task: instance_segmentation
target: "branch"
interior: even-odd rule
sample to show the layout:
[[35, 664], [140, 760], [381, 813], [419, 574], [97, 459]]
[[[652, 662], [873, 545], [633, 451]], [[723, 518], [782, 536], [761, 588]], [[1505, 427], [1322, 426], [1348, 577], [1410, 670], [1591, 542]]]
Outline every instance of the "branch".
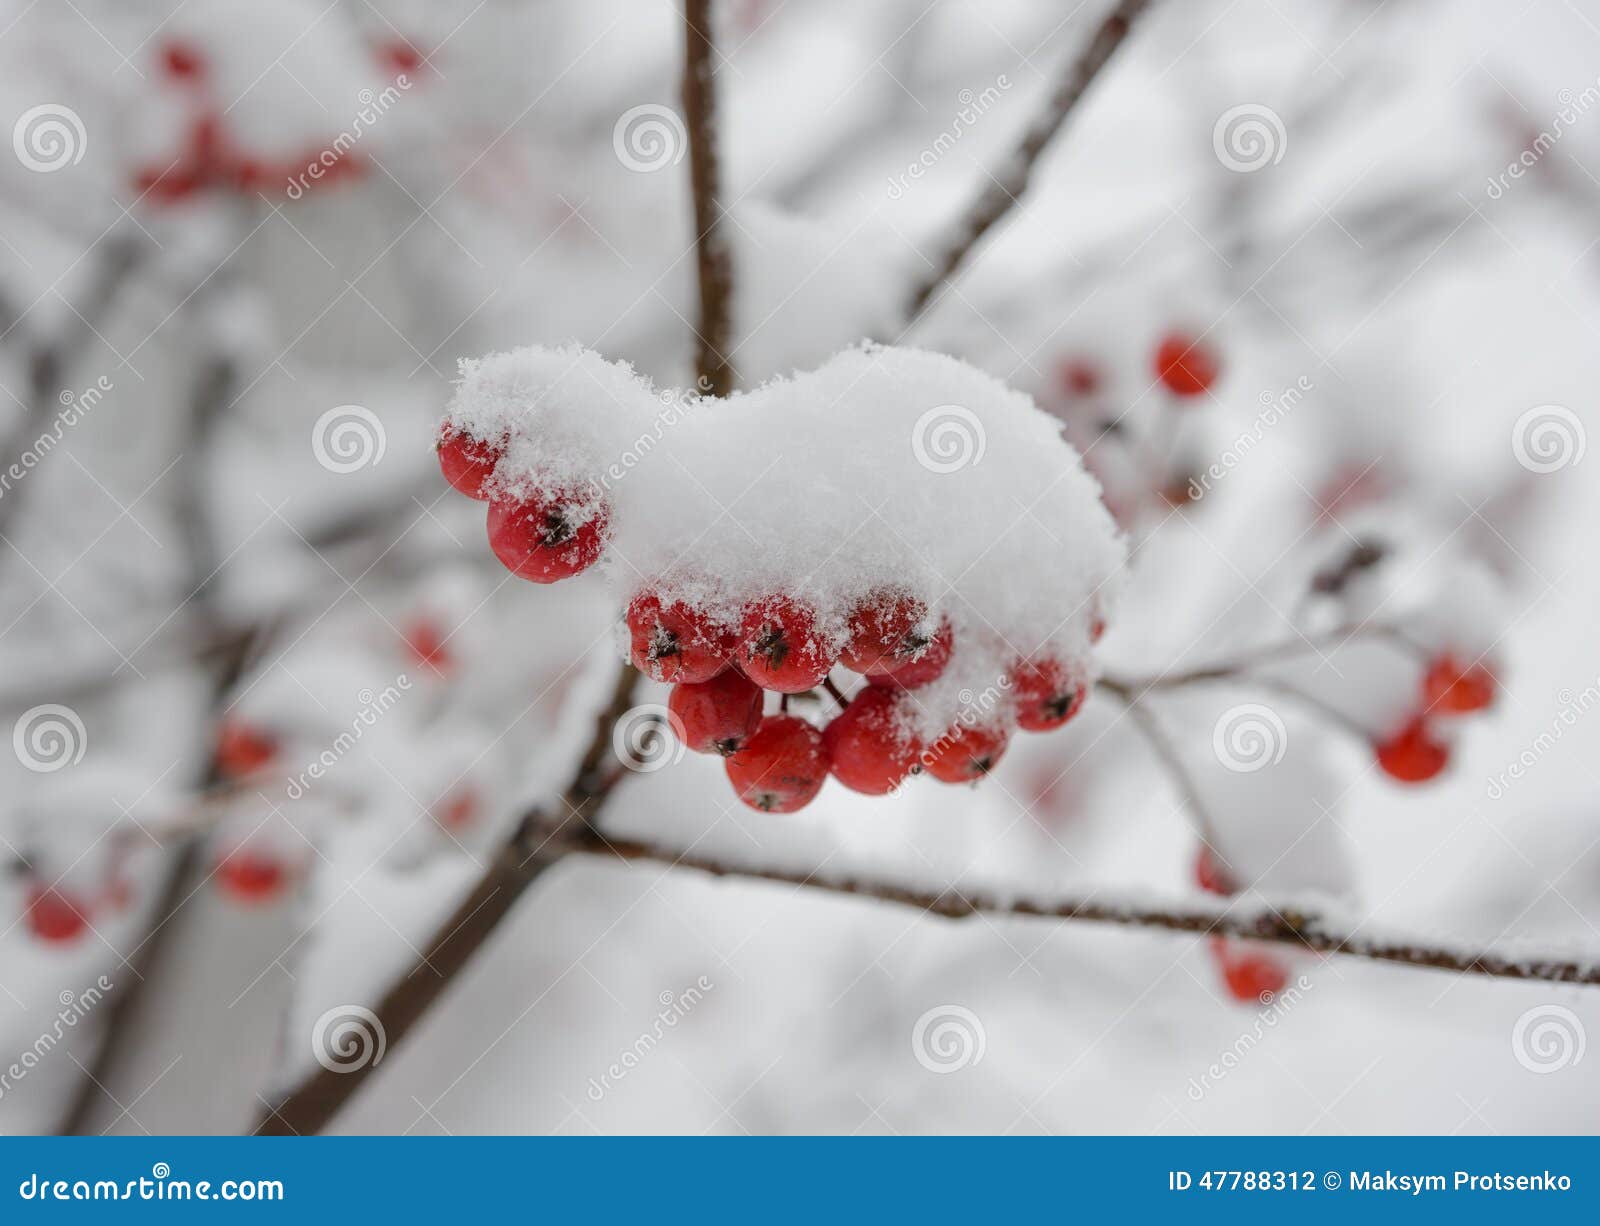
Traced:
[[720, 197], [720, 164], [717, 146], [715, 93], [712, 80], [714, 48], [711, 24], [711, 0], [685, 0], [685, 54], [682, 96], [688, 139], [700, 306], [696, 363], [699, 391], [723, 397], [733, 390], [736, 375], [727, 356], [731, 333], [732, 283], [731, 257], [723, 231]]
[[[38, 419], [57, 407], [56, 398], [62, 380], [98, 334], [119, 292], [146, 256], [146, 244], [136, 237], [120, 237], [107, 241], [80, 306], [69, 305], [69, 316], [58, 336], [38, 342], [29, 353], [27, 407], [0, 443], [0, 455], [6, 467], [22, 458]], [[19, 486], [0, 499], [0, 533], [6, 531], [21, 502]], [[10, 316], [1, 338], [21, 323], [21, 318], [6, 305], [0, 306], [0, 313]]]
[[[376, 1008], [379, 1030], [390, 1048], [399, 1043], [444, 991], [501, 923], [525, 890], [563, 854], [568, 837], [600, 838], [592, 820], [625, 773], [619, 763], [606, 768], [613, 727], [632, 704], [638, 674], [624, 666], [607, 706], [598, 714], [590, 744], [554, 815], [536, 808], [525, 815], [466, 898], [441, 925], [411, 969], [391, 987]], [[253, 1131], [261, 1135], [302, 1135], [320, 1133], [376, 1066], [369, 1064], [345, 1072], [322, 1067], [292, 1088], [263, 1114]]]
[[546, 830], [547, 849], [692, 869], [714, 876], [773, 882], [838, 894], [847, 894], [915, 908], [935, 916], [957, 920], [976, 915], [1074, 920], [1203, 935], [1212, 934], [1291, 945], [1310, 952], [1346, 955], [1413, 966], [1500, 978], [1600, 985], [1600, 962], [1582, 962], [1538, 954], [1517, 957], [1486, 951], [1467, 951], [1400, 937], [1361, 936], [1340, 927], [1295, 904], [1246, 909], [1221, 903], [1157, 906], [1136, 900], [1112, 901], [1104, 890], [1093, 890], [1081, 897], [1031, 898], [952, 888], [937, 893], [881, 879], [859, 876], [821, 876], [814, 871], [733, 864], [694, 850], [567, 828]]
[[[422, 956], [388, 992], [376, 1009], [379, 1031], [390, 1046], [399, 1043], [506, 917], [524, 890], [565, 853], [567, 838], [599, 839], [597, 816], [625, 772], [610, 758], [613, 729], [634, 703], [639, 676], [626, 664], [618, 672], [609, 703], [596, 717], [592, 737], [553, 818], [542, 808], [527, 811], [468, 896], [438, 930]], [[690, 135], [691, 181], [695, 207], [701, 318], [695, 364], [700, 390], [721, 396], [732, 389], [734, 373], [726, 358], [733, 271], [720, 232], [711, 60], [713, 55], [708, 0], [686, 0], [683, 101]], [[320, 1067], [266, 1110], [253, 1131], [260, 1135], [318, 1134], [364, 1082], [373, 1065], [339, 1073]]]
[[1105, 18], [1086, 47], [1066, 65], [1045, 109], [1029, 124], [1015, 148], [989, 176], [989, 182], [958, 219], [928, 274], [911, 290], [907, 312], [907, 321], [914, 321], [923, 313], [937, 289], [954, 275], [986, 233], [1010, 211], [1027, 188], [1037, 159], [1125, 38], [1151, 0], [1119, 0], [1112, 12]]
[[[175, 852], [163, 869], [149, 926], [128, 963], [132, 976], [119, 991], [105, 1025], [104, 1036], [58, 1130], [66, 1136], [85, 1133], [108, 1083], [114, 1079], [134, 1033], [133, 1023], [149, 977], [159, 964], [167, 940], [173, 933], [177, 914], [194, 894], [190, 884], [200, 866], [205, 830], [184, 830]], [[192, 441], [179, 471], [178, 520], [185, 530], [191, 587], [190, 599], [215, 616], [209, 583], [217, 564], [218, 553], [205, 500], [204, 475], [214, 429], [239, 380], [236, 364], [220, 356], [205, 363], [190, 397], [187, 437]], [[204, 727], [207, 736], [261, 635], [254, 632], [237, 636], [213, 664]], [[202, 795], [220, 784], [213, 756], [207, 755], [199, 785]]]

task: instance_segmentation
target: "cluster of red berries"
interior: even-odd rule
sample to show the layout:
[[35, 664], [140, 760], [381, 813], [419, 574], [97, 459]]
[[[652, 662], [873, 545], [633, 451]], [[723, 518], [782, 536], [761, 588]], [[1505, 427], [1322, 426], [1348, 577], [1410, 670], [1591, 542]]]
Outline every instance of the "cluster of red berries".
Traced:
[[[815, 612], [801, 602], [781, 595], [748, 603], [736, 624], [723, 624], [703, 610], [644, 591], [631, 600], [626, 613], [631, 660], [646, 675], [673, 686], [668, 705], [672, 728], [690, 751], [723, 755], [730, 783], [743, 803], [766, 812], [795, 812], [814, 799], [829, 774], [854, 791], [870, 795], [889, 794], [911, 775], [924, 771], [947, 784], [973, 782], [992, 770], [1008, 748], [1010, 729], [1001, 710], [958, 721], [929, 743], [913, 732], [912, 692], [943, 675], [955, 648], [951, 624], [910, 593], [887, 589], [859, 602], [848, 619], [848, 639], [840, 649], [821, 630]], [[1067, 723], [1081, 707], [1087, 690], [1066, 662], [1050, 659], [1015, 665], [1009, 676], [1011, 722], [1027, 731], [1045, 732]], [[841, 710], [822, 728], [787, 712], [765, 713], [764, 690], [788, 696], [828, 684]], [[828, 679], [836, 662], [867, 679], [853, 699], [845, 700]]]
[[437, 451], [442, 473], [452, 487], [471, 498], [488, 502], [487, 528], [490, 547], [503, 564], [514, 573], [533, 582], [550, 583], [574, 576], [592, 567], [603, 551], [611, 512], [603, 497], [568, 491], [541, 491], [519, 498], [493, 491], [489, 481], [504, 453], [505, 443], [486, 442], [446, 425], [437, 440]]
[[[730, 782], [743, 802], [765, 812], [794, 812], [813, 800], [830, 773], [853, 791], [884, 795], [921, 770], [951, 784], [976, 780], [993, 768], [1007, 748], [1011, 731], [1000, 711], [954, 725], [930, 744], [913, 735], [909, 693], [943, 676], [955, 649], [952, 625], [909, 592], [885, 590], [863, 599], [850, 614], [843, 646], [828, 633], [816, 609], [783, 594], [752, 601], [727, 621], [690, 604], [645, 591], [633, 598], [626, 612], [632, 661], [645, 675], [674, 687], [668, 704], [674, 730], [691, 751], [723, 755]], [[603, 551], [611, 510], [596, 492], [540, 491], [515, 497], [501, 492], [491, 481], [506, 445], [480, 439], [446, 424], [436, 443], [441, 472], [456, 491], [489, 503], [487, 525], [490, 548], [511, 571], [534, 582], [556, 582], [593, 566]], [[1061, 659], [1018, 662], [1008, 673], [1012, 724], [1040, 733], [1063, 725], [1078, 712], [1087, 693], [1080, 672]], [[787, 711], [765, 714], [764, 690], [791, 696], [826, 684], [836, 663], [866, 678], [867, 685], [850, 701], [835, 694], [841, 709], [823, 730]]]
[[1449, 764], [1450, 745], [1438, 736], [1437, 725], [1443, 719], [1483, 711], [1492, 705], [1496, 690], [1495, 676], [1489, 666], [1480, 661], [1465, 667], [1449, 652], [1433, 658], [1423, 676], [1417, 709], [1395, 733], [1374, 743], [1374, 750], [1379, 767], [1394, 780], [1407, 783], [1422, 783], [1439, 775]]
[[211, 189], [248, 193], [277, 190], [315, 163], [321, 167], [319, 177], [305, 181], [311, 187], [327, 186], [363, 176], [367, 167], [352, 150], [329, 150], [327, 160], [321, 147], [294, 159], [268, 159], [238, 148], [226, 133], [222, 106], [206, 94], [207, 65], [201, 51], [190, 43], [173, 40], [161, 47], [160, 62], [164, 75], [188, 89], [193, 109], [181, 152], [166, 164], [146, 166], [134, 172], [134, 187], [144, 199], [161, 206], [175, 205]]
[[[1230, 997], [1242, 1003], [1267, 1004], [1289, 982], [1290, 968], [1287, 960], [1258, 944], [1212, 935], [1208, 947]], [[1195, 871], [1196, 881], [1202, 890], [1223, 897], [1239, 894], [1239, 885], [1206, 846], [1202, 844], [1196, 863]]]

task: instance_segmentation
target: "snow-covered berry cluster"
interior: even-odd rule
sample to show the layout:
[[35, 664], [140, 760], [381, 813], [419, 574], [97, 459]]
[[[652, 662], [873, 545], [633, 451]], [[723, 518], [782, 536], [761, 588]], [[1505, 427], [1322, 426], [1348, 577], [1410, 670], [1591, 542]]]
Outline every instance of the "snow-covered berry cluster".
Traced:
[[[817, 370], [724, 399], [659, 394], [629, 368], [582, 349], [525, 349], [468, 363], [438, 440], [441, 470], [456, 490], [487, 502], [489, 546], [512, 572], [539, 583], [566, 579], [599, 564], [624, 605], [628, 655], [645, 675], [674, 687], [669, 704], [674, 731], [691, 750], [723, 755], [735, 793], [755, 809], [790, 812], [810, 802], [830, 773], [853, 791], [883, 795], [922, 770], [948, 783], [979, 779], [999, 760], [1014, 729], [1049, 731], [1076, 715], [1093, 679], [1092, 653], [1123, 558], [1122, 545], [1080, 458], [1030, 400], [970, 366], [939, 354], [871, 346], [842, 353]], [[822, 729], [785, 708], [767, 712], [765, 693], [786, 696], [828, 687], [839, 712]]]

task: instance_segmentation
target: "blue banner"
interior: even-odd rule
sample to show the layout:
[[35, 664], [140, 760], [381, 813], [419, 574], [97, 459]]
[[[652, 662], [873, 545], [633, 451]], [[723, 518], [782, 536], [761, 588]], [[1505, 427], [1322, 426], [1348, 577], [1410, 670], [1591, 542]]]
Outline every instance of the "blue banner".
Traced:
[[0, 1220], [8, 1223], [229, 1216], [343, 1224], [391, 1213], [396, 1220], [446, 1223], [466, 1210], [487, 1208], [523, 1220], [672, 1220], [771, 1222], [982, 1220], [1022, 1211], [1038, 1220], [1080, 1220], [1087, 1214], [1163, 1216], [1182, 1223], [1246, 1220], [1266, 1206], [1302, 1221], [1434, 1219], [1503, 1221], [1508, 1214], [1553, 1212], [1597, 1221], [1597, 1141], [1577, 1138], [847, 1139], [185, 1138], [96, 1139], [10, 1138], [0, 1143]]

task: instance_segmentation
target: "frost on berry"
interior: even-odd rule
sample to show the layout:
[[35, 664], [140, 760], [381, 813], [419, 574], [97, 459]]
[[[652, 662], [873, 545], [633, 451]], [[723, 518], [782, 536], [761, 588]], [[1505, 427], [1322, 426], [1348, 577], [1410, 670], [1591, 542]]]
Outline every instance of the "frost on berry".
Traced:
[[831, 721], [822, 734], [833, 775], [849, 789], [869, 795], [883, 795], [895, 789], [919, 764], [921, 749], [909, 717], [909, 702], [892, 689], [870, 688], [861, 691], [848, 707]]
[[735, 630], [717, 623], [708, 613], [683, 601], [664, 601], [651, 590], [635, 596], [626, 611], [631, 661], [638, 669], [656, 681], [702, 683], [722, 672], [738, 646], [739, 638]]
[[[595, 556], [621, 607], [647, 596], [665, 610], [688, 610], [688, 634], [670, 618], [628, 618], [629, 652], [644, 671], [663, 681], [706, 680], [722, 648], [712, 628], [740, 630], [733, 662], [763, 688], [795, 693], [818, 685], [834, 662], [916, 690], [907, 718], [925, 744], [952, 728], [975, 696], [992, 690], [1018, 655], [1060, 661], [1083, 686], [1094, 679], [1091, 643], [1094, 622], [1110, 613], [1125, 548], [1080, 457], [1029, 398], [963, 361], [934, 353], [869, 345], [839, 353], [816, 369], [721, 399], [658, 391], [629, 367], [580, 348], [528, 348], [465, 362], [440, 435], [505, 440], [503, 452], [484, 486], [493, 508], [508, 500], [536, 507], [579, 498], [606, 510]], [[927, 434], [951, 405], [972, 446], [952, 461]], [[707, 649], [690, 673], [675, 672], [694, 656], [686, 639]]]

